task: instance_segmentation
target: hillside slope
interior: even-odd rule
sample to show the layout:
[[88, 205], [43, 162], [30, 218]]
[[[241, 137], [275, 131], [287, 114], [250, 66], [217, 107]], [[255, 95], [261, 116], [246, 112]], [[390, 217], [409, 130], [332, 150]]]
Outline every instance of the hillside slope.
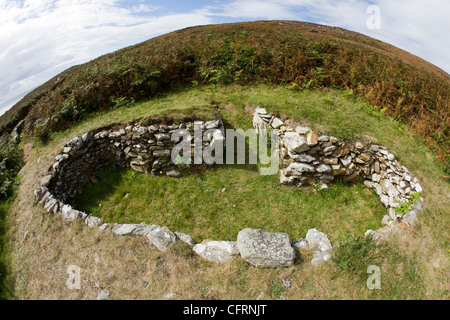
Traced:
[[235, 83], [239, 84], [256, 83], [287, 84], [301, 88], [316, 88], [329, 87], [351, 90], [369, 104], [376, 106], [394, 118], [403, 120], [438, 153], [440, 160], [448, 165], [450, 148], [449, 119], [450, 83], [448, 74], [428, 62], [390, 45], [360, 34], [337, 28], [308, 23], [287, 21], [263, 21], [216, 25], [188, 28], [170, 33], [98, 58], [88, 63], [70, 68], [30, 93], [0, 118], [0, 135], [10, 131], [21, 119], [25, 119], [25, 132], [46, 139], [52, 131], [65, 129], [93, 112], [110, 109], [136, 100], [147, 99], [163, 92], [185, 86], [210, 83], [223, 84]]

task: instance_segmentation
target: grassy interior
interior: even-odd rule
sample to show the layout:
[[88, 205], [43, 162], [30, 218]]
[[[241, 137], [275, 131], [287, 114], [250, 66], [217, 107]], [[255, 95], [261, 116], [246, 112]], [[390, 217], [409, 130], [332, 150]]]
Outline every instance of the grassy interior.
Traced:
[[375, 193], [369, 190], [362, 184], [350, 186], [342, 183], [330, 185], [330, 189], [316, 192], [313, 187], [303, 188], [280, 186], [278, 176], [260, 176], [255, 167], [230, 165], [207, 170], [203, 173], [186, 175], [180, 178], [140, 174], [132, 170], [122, 171], [111, 169], [101, 174], [99, 183], [90, 185], [76, 202], [75, 207], [103, 218], [106, 222], [127, 223], [141, 223], [163, 225], [174, 231], [188, 233], [198, 241], [205, 239], [235, 240], [239, 231], [246, 227], [257, 228], [273, 231], [286, 232], [294, 239], [303, 238], [309, 228], [316, 228], [330, 235], [333, 240], [341, 239], [347, 236], [362, 236], [367, 229], [376, 229], [381, 227], [381, 219], [386, 211]]

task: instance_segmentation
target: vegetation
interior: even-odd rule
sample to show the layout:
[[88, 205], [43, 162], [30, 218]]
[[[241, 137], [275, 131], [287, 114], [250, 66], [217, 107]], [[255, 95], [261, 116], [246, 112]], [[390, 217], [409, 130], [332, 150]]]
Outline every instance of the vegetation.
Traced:
[[[421, 141], [414, 138], [405, 125], [370, 108], [362, 101], [346, 91], [326, 90], [299, 90], [281, 86], [221, 86], [211, 85], [182, 90], [150, 100], [102, 112], [82, 121], [66, 131], [52, 134], [46, 145], [36, 143], [21, 174], [22, 182], [18, 190], [18, 200], [10, 206], [10, 215], [27, 223], [15, 224], [10, 234], [15, 239], [10, 261], [11, 270], [21, 270], [14, 278], [14, 296], [18, 298], [65, 298], [74, 299], [95, 298], [101, 288], [108, 288], [112, 298], [159, 299], [168, 292], [175, 292], [179, 299], [315, 299], [447, 299], [449, 291], [444, 284], [448, 282], [448, 250], [450, 246], [448, 231], [448, 183], [442, 178], [443, 168]], [[375, 142], [386, 146], [420, 180], [427, 202], [419, 218], [420, 224], [409, 231], [407, 237], [398, 236], [382, 247], [361, 237], [365, 228], [380, 221], [381, 211], [378, 199], [361, 185], [329, 184], [330, 189], [316, 192], [314, 188], [299, 190], [279, 186], [274, 176], [258, 176], [255, 167], [219, 167], [176, 180], [160, 176], [152, 177], [128, 171], [110, 171], [101, 176], [98, 184], [90, 185], [83, 195], [86, 202], [76, 204], [110, 221], [160, 223], [192, 234], [197, 241], [210, 237], [216, 239], [235, 239], [237, 231], [243, 224], [288, 232], [291, 238], [303, 237], [307, 227], [315, 227], [329, 234], [335, 246], [332, 252], [334, 263], [314, 268], [308, 264], [312, 253], [303, 251], [293, 267], [276, 270], [255, 268], [239, 259], [223, 265], [214, 265], [203, 260], [179, 243], [165, 253], [161, 253], [140, 237], [119, 237], [87, 228], [81, 223], [65, 223], [57, 216], [43, 214], [32, 204], [30, 195], [64, 144], [72, 137], [88, 130], [131, 119], [162, 116], [176, 119], [211, 117], [211, 101], [218, 102], [226, 127], [250, 128], [249, 106], [264, 106], [272, 113], [286, 116], [308, 125], [316, 132], [353, 140], [376, 136]], [[67, 266], [76, 263], [83, 271], [82, 290], [68, 291], [65, 286]], [[381, 290], [369, 290], [366, 286], [368, 263], [381, 267]], [[226, 221], [231, 227], [227, 228], [224, 222], [226, 212], [243, 219], [242, 225], [231, 218]], [[288, 210], [284, 202], [301, 207], [280, 217], [281, 210]], [[256, 188], [264, 188], [264, 197], [243, 199], [246, 193], [257, 197]], [[185, 186], [183, 194], [173, 186], [175, 181]], [[290, 279], [291, 287], [285, 286], [284, 279]], [[203, 228], [212, 220], [212, 228]], [[210, 206], [200, 206], [206, 199]], [[271, 213], [279, 214], [277, 222]], [[249, 216], [238, 215], [248, 211]]]
[[183, 29], [101, 57], [90, 62], [67, 70], [31, 93], [1, 118], [2, 132], [12, 129], [12, 125], [22, 118], [26, 118], [26, 130], [44, 140], [55, 130], [64, 130], [93, 112], [110, 109], [129, 101], [147, 100], [163, 92], [181, 87], [202, 84], [258, 83], [281, 84], [297, 89], [324, 88], [338, 88], [351, 91], [368, 104], [382, 110], [395, 119], [404, 121], [431, 147], [437, 150], [440, 160], [449, 167], [449, 118], [450, 84], [448, 74], [428, 63], [399, 49], [360, 34], [336, 28], [298, 22], [267, 21], [261, 22], [226, 24]]
[[[450, 237], [448, 231], [450, 206], [448, 181], [450, 84], [448, 74], [415, 56], [376, 40], [346, 30], [305, 23], [273, 21], [186, 28], [107, 55], [65, 71], [28, 95], [0, 118], [0, 134], [5, 137], [21, 119], [25, 119], [25, 146], [27, 160], [20, 172], [20, 184], [16, 189], [21, 147], [5, 143], [1, 151], [3, 198], [0, 202], [0, 297], [26, 299], [94, 299], [102, 288], [108, 288], [112, 299], [160, 299], [169, 291], [180, 299], [448, 299]], [[383, 245], [360, 236], [367, 228], [378, 228], [384, 210], [375, 195], [362, 185], [330, 184], [328, 191], [313, 187], [300, 190], [279, 185], [275, 176], [259, 176], [256, 166], [223, 166], [177, 179], [139, 174], [134, 171], [109, 169], [101, 175], [97, 184], [89, 185], [75, 205], [108, 221], [167, 225], [173, 230], [192, 234], [197, 241], [207, 238], [235, 240], [236, 232], [247, 226], [287, 232], [292, 239], [303, 237], [308, 228], [315, 227], [329, 235], [333, 243], [333, 262], [314, 268], [308, 263], [312, 253], [304, 249], [293, 267], [278, 269], [259, 269], [237, 258], [226, 264], [215, 265], [201, 259], [180, 242], [162, 254], [142, 237], [119, 237], [87, 227], [81, 222], [67, 223], [34, 205], [31, 196], [64, 144], [74, 136], [99, 127], [139, 119], [143, 123], [154, 118], [178, 121], [189, 119], [210, 119], [212, 102], [217, 103], [227, 128], [251, 128], [251, 106], [265, 107], [270, 113], [295, 120], [321, 134], [329, 134], [344, 140], [371, 140], [387, 147], [419, 179], [424, 192], [425, 204], [417, 225], [409, 229], [407, 235], [399, 234]], [[70, 290], [66, 287], [67, 267], [75, 264], [82, 269], [82, 289]], [[368, 264], [381, 268], [381, 290], [369, 290], [366, 286]], [[5, 269], [13, 271], [7, 278]], [[195, 167], [184, 165], [188, 171]]]

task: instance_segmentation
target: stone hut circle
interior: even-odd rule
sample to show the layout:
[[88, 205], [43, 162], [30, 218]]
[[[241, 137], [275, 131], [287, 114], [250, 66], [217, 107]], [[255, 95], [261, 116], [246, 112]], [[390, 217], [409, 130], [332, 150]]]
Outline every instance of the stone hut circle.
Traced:
[[[165, 251], [176, 241], [183, 241], [199, 256], [214, 263], [223, 263], [238, 255], [247, 262], [257, 267], [284, 267], [292, 265], [301, 248], [310, 248], [314, 253], [310, 264], [317, 265], [331, 259], [332, 246], [326, 234], [315, 229], [309, 229], [303, 239], [291, 240], [287, 233], [245, 228], [238, 233], [236, 241], [204, 241], [197, 244], [191, 236], [178, 231], [174, 232], [163, 226], [155, 225], [106, 223], [100, 218], [78, 210], [66, 203], [78, 196], [86, 185], [94, 179], [101, 170], [113, 164], [148, 174], [162, 174], [173, 177], [181, 175], [180, 168], [170, 161], [171, 150], [177, 142], [172, 141], [172, 133], [178, 129], [192, 130], [196, 127], [202, 129], [202, 134], [207, 130], [214, 130], [210, 140], [201, 144], [202, 149], [225, 140], [224, 126], [220, 118], [212, 121], [193, 121], [169, 124], [155, 123], [150, 125], [130, 124], [118, 124], [87, 132], [70, 140], [56, 157], [47, 175], [41, 179], [41, 186], [35, 190], [33, 200], [48, 212], [58, 215], [65, 221], [83, 220], [86, 225], [102, 232], [109, 228], [117, 236], [144, 236], [159, 250]], [[383, 146], [360, 142], [348, 143], [327, 135], [318, 135], [308, 127], [297, 125], [269, 114], [266, 109], [257, 107], [253, 115], [253, 127], [257, 131], [264, 129], [274, 130], [280, 136], [280, 163], [279, 174], [280, 184], [301, 187], [312, 183], [324, 188], [334, 180], [340, 178], [347, 182], [363, 182], [366, 186], [375, 190], [387, 212], [382, 221], [383, 227], [377, 230], [367, 230], [364, 236], [383, 241], [393, 232], [407, 229], [417, 221], [417, 217], [423, 206], [422, 189], [418, 179], [396, 160], [394, 155]], [[395, 210], [401, 203], [410, 203], [408, 211], [401, 215]], [[414, 193], [420, 196], [413, 199]]]

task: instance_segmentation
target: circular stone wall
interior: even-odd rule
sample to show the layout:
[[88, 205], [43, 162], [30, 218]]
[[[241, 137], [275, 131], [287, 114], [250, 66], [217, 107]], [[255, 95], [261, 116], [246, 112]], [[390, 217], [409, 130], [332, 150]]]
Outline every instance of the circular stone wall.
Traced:
[[[191, 149], [199, 148], [203, 151], [216, 143], [223, 147], [225, 132], [221, 119], [207, 122], [198, 121], [170, 124], [156, 123], [144, 126], [137, 124], [118, 124], [88, 132], [69, 141], [49, 170], [49, 175], [41, 179], [41, 187], [34, 191], [34, 201], [43, 206], [46, 211], [61, 215], [62, 219], [68, 221], [83, 219], [86, 225], [103, 231], [109, 228], [115, 235], [127, 235], [144, 236], [161, 251], [165, 251], [174, 241], [183, 241], [202, 257], [216, 263], [224, 262], [237, 255], [253, 265], [264, 267], [279, 267], [292, 265], [296, 254], [305, 246], [315, 251], [311, 263], [315, 265], [330, 259], [332, 246], [326, 234], [314, 229], [309, 229], [304, 239], [291, 240], [287, 234], [247, 228], [239, 232], [236, 241], [209, 241], [196, 244], [190, 236], [180, 232], [173, 232], [166, 227], [141, 224], [107, 224], [101, 219], [72, 208], [67, 202], [81, 193], [84, 187], [104, 168], [114, 163], [121, 167], [130, 167], [137, 171], [149, 174], [163, 174], [175, 177], [180, 175], [179, 167], [171, 161], [171, 152], [180, 139], [172, 134], [179, 129], [184, 129], [191, 133], [197, 128], [206, 139], [201, 142], [191, 141]], [[322, 187], [340, 177], [347, 182], [363, 182], [369, 187], [374, 189], [387, 209], [387, 214], [383, 217], [381, 230], [368, 230], [365, 234], [377, 240], [386, 239], [391, 232], [407, 228], [417, 220], [417, 214], [422, 208], [421, 187], [418, 181], [405, 167], [400, 165], [393, 154], [382, 146], [358, 142], [353, 144], [342, 142], [331, 136], [315, 134], [310, 128], [299, 126], [288, 120], [284, 121], [271, 115], [264, 108], [256, 108], [253, 118], [254, 127], [257, 132], [268, 128], [280, 136], [280, 183], [286, 185], [322, 184]], [[402, 203], [407, 204], [409, 211], [401, 215], [396, 210]], [[420, 195], [413, 198], [415, 192]]]

